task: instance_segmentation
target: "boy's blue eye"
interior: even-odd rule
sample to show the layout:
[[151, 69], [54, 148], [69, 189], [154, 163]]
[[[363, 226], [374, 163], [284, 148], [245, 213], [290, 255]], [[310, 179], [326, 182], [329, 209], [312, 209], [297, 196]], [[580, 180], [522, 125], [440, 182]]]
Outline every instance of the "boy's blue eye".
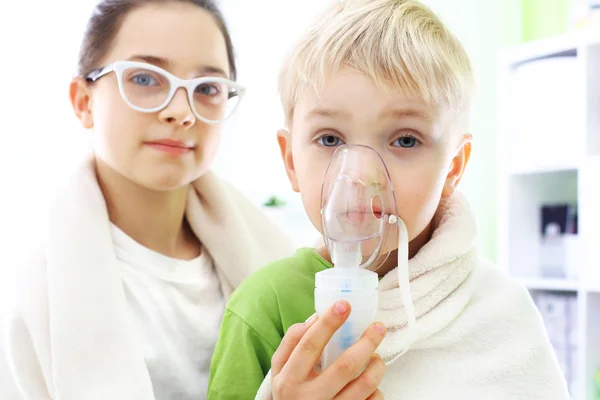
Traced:
[[320, 144], [326, 147], [335, 147], [340, 145], [341, 141], [338, 137], [330, 135], [326, 135], [319, 138], [318, 141]]
[[396, 147], [408, 148], [412, 148], [416, 146], [419, 143], [417, 139], [411, 136], [404, 136], [397, 139], [392, 143]]

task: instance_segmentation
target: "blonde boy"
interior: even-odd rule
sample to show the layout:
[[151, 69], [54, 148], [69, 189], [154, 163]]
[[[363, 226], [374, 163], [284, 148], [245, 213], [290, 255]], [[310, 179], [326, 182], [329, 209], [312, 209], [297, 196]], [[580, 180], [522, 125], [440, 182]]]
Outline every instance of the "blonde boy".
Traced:
[[[310, 221], [321, 231], [320, 192], [326, 169], [335, 149], [343, 143], [367, 145], [378, 151], [387, 165], [394, 188], [399, 214], [408, 228], [410, 285], [417, 317], [415, 332], [410, 332], [399, 291], [394, 255], [380, 269], [380, 310], [376, 319], [384, 324], [388, 333], [376, 352], [389, 364], [379, 389], [386, 399], [568, 399], [566, 387], [539, 316], [526, 291], [476, 253], [476, 221], [465, 199], [456, 189], [468, 163], [471, 150], [471, 137], [467, 132], [469, 108], [474, 84], [470, 61], [461, 44], [428, 8], [416, 1], [404, 0], [337, 1], [313, 27], [295, 50], [280, 75], [280, 90], [287, 128], [277, 134], [287, 174], [295, 191], [299, 192]], [[252, 398], [262, 384], [260, 396], [269, 393], [271, 360], [289, 326], [305, 320], [314, 313], [314, 274], [332, 265], [326, 248], [301, 249], [292, 257], [270, 264], [248, 279], [233, 296], [228, 305], [213, 361], [209, 398]], [[408, 352], [396, 360], [396, 356], [408, 348]]]

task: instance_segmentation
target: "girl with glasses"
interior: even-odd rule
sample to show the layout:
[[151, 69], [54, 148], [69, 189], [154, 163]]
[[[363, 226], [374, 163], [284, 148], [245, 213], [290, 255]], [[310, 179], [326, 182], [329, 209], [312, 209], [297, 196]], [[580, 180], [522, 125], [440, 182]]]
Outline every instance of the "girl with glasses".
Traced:
[[209, 367], [227, 298], [243, 279], [261, 265], [292, 253], [291, 242], [242, 196], [210, 171], [221, 137], [223, 123], [233, 114], [246, 91], [237, 81], [231, 40], [220, 12], [212, 0], [104, 0], [99, 3], [88, 23], [80, 53], [77, 74], [70, 86], [70, 98], [75, 115], [93, 137], [93, 151], [51, 201], [46, 219], [39, 230], [39, 241], [18, 269], [15, 303], [11, 303], [0, 333], [0, 399], [100, 399], [123, 400], [200, 399], [206, 396]]

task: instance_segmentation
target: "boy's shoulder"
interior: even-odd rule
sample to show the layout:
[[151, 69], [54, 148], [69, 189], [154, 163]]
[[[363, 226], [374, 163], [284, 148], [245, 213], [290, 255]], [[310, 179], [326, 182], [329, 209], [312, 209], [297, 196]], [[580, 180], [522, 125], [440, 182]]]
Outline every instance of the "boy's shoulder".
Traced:
[[237, 315], [252, 327], [266, 315], [279, 319], [283, 326], [284, 332], [292, 324], [303, 321], [314, 313], [314, 286], [316, 273], [332, 266], [319, 256], [313, 249], [304, 248], [298, 250], [291, 256], [280, 259], [264, 266], [243, 281], [241, 285], [234, 291], [227, 305], [227, 310]]
[[331, 266], [312, 249], [308, 248], [303, 248], [296, 251], [293, 255], [279, 259], [262, 267], [245, 279], [232, 296], [231, 302], [235, 301], [237, 297], [246, 296], [250, 293], [257, 295], [264, 293], [275, 292], [279, 292], [288, 288], [309, 285], [314, 289], [315, 274]]
[[509, 296], [522, 302], [530, 300], [528, 291], [518, 280], [511, 276], [505, 271], [490, 261], [483, 259], [474, 270], [476, 282], [474, 297], [475, 300], [482, 298], [487, 300], [509, 295]]
[[544, 331], [543, 322], [535, 304], [526, 287], [516, 279], [490, 261], [484, 260], [473, 270], [474, 287], [473, 294], [462, 315], [457, 321], [473, 323], [472, 328], [476, 330], [484, 331], [488, 333], [495, 332], [510, 337], [516, 326], [521, 330], [521, 338], [528, 336], [533, 337], [540, 343], [544, 341], [543, 335]]
[[262, 267], [246, 279], [240, 286], [239, 290], [247, 290], [246, 287], [259, 286], [267, 286], [275, 288], [281, 285], [287, 285], [294, 284], [294, 279], [303, 279], [308, 278], [314, 284], [314, 275], [318, 272], [331, 267], [331, 265], [325, 260], [312, 248], [300, 248], [293, 255], [274, 261]]

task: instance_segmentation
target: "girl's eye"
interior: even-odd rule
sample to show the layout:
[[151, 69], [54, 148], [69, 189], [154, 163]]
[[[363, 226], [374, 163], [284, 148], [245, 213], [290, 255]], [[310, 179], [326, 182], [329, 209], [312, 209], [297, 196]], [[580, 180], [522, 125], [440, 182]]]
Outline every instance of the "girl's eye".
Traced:
[[404, 136], [395, 140], [392, 145], [395, 147], [408, 148], [412, 148], [416, 146], [420, 143], [415, 137], [411, 136]]
[[206, 96], [215, 96], [220, 93], [219, 87], [215, 85], [209, 84], [202, 84], [197, 87], [196, 88], [196, 93]]
[[149, 86], [156, 85], [157, 81], [151, 76], [146, 74], [140, 74], [133, 77], [132, 80], [135, 84], [142, 86]]
[[338, 137], [331, 135], [326, 135], [319, 138], [318, 141], [320, 144], [326, 147], [335, 147], [339, 146], [342, 142]]

